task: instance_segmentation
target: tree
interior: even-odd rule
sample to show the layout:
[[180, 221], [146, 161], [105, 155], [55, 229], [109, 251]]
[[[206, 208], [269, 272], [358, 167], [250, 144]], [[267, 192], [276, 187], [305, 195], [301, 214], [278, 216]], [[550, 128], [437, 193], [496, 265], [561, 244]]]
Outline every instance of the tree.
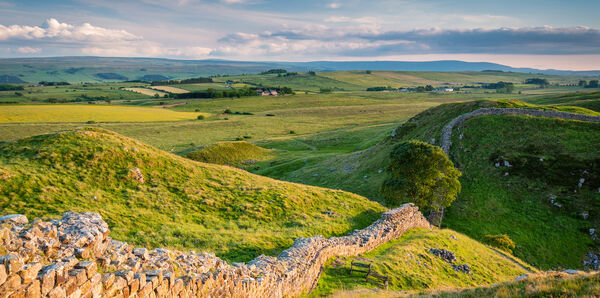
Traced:
[[578, 86], [583, 87], [585, 87], [587, 84], [588, 83], [584, 80], [580, 80], [578, 83]]
[[372, 74], [372, 71], [370, 70], [366, 70], [365, 73], [368, 74]]
[[425, 91], [433, 91], [434, 89], [432, 85], [426, 85], [425, 87]]
[[600, 86], [599, 81], [597, 80], [590, 80], [588, 84], [587, 83], [586, 88], [599, 88]]
[[402, 142], [393, 149], [390, 155], [390, 164], [387, 170], [388, 176], [382, 185], [380, 190], [387, 204], [392, 207], [396, 207], [403, 203], [413, 202], [424, 211], [437, 212], [440, 217], [437, 223], [439, 227], [444, 208], [449, 206], [457, 197], [461, 189], [459, 178], [461, 174], [441, 148], [421, 141], [412, 140], [406, 142]]

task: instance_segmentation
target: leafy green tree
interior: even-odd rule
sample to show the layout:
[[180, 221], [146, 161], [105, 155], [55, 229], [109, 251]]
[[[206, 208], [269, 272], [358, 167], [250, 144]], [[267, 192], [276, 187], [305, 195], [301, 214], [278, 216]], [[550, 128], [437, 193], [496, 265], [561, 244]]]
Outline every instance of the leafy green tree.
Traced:
[[587, 81], [583, 80], [581, 80], [578, 82], [578, 86], [583, 87], [585, 87], [587, 85]]
[[439, 224], [443, 215], [443, 209], [452, 203], [460, 193], [461, 185], [458, 179], [461, 175], [447, 155], [443, 152], [441, 148], [421, 141], [411, 140], [397, 145], [390, 154], [390, 164], [387, 170], [388, 176], [381, 187], [381, 192], [389, 206], [396, 207], [404, 203], [413, 202], [424, 211], [431, 211], [440, 213]]
[[597, 80], [590, 80], [586, 87], [587, 88], [599, 88], [600, 86], [599, 81]]
[[434, 89], [432, 85], [426, 85], [425, 87], [425, 91], [433, 91]]

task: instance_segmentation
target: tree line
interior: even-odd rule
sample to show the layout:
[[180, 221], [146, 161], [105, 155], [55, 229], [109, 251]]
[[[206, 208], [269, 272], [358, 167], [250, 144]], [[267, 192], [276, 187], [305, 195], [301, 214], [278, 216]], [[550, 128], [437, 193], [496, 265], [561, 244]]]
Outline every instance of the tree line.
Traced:
[[199, 78], [194, 78], [178, 80], [170, 80], [158, 81], [154, 81], [150, 84], [153, 86], [166, 85], [187, 84], [208, 83], [213, 83], [213, 82], [212, 78], [198, 77]]

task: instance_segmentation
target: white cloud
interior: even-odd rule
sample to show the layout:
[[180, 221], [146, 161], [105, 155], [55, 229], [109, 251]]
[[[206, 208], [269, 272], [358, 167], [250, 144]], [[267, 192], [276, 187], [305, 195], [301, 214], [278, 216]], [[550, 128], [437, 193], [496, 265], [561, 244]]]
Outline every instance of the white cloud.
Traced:
[[341, 6], [341, 4], [336, 2], [332, 2], [334, 3], [330, 3], [327, 7], [334, 9], [340, 8]]
[[41, 52], [43, 50], [40, 48], [34, 48], [26, 46], [27, 47], [19, 47], [17, 50], [17, 52], [25, 54], [33, 54]]
[[77, 26], [60, 22], [53, 18], [49, 18], [42, 27], [36, 26], [28, 26], [14, 25], [8, 26], [0, 25], [0, 41], [14, 39], [36, 40], [37, 39], [55, 39], [61, 41], [112, 41], [131, 40], [142, 39], [124, 30], [112, 29], [94, 26], [88, 23]]
[[229, 4], [240, 4], [246, 2], [246, 0], [221, 0], [221, 2]]

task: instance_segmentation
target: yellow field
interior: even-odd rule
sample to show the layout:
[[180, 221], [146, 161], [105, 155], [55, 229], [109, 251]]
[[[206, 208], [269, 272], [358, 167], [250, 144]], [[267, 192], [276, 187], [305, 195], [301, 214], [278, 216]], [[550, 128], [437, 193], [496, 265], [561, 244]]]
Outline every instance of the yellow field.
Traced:
[[160, 91], [144, 88], [124, 88], [124, 90], [130, 91], [138, 93], [145, 95], [151, 96], [155, 96], [155, 94], [158, 94], [158, 96], [163, 97], [163, 96], [168, 94], [168, 93]]
[[169, 93], [178, 94], [189, 93], [189, 91], [187, 90], [182, 89], [173, 87], [165, 86], [152, 86], [148, 88], [150, 88], [156, 90], [164, 91]]
[[165, 109], [121, 106], [72, 105], [19, 105], [17, 106], [3, 106], [0, 110], [0, 123], [37, 123], [82, 122], [92, 121], [99, 122], [153, 122], [168, 121], [191, 120], [196, 119], [198, 115], [203, 115], [207, 116], [208, 114], [185, 112], [177, 112]]

